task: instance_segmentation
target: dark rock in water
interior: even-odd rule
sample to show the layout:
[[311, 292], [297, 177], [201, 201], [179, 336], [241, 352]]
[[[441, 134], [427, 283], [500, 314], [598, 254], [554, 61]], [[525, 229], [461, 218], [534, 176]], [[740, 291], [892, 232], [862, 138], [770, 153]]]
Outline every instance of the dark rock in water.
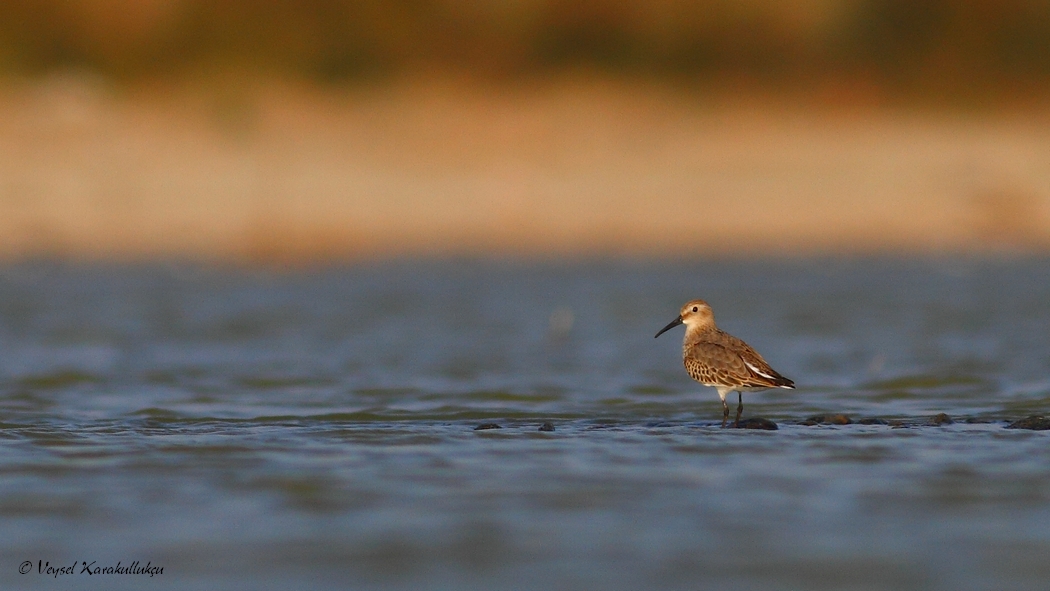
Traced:
[[862, 425], [888, 425], [890, 424], [887, 420], [876, 417], [869, 417], [860, 419], [855, 423]]
[[555, 431], [554, 425], [550, 422], [545, 422], [537, 429], [541, 432], [551, 432]]
[[498, 424], [494, 423], [484, 423], [477, 426], [474, 430], [482, 430], [499, 429], [503, 428]]
[[752, 417], [740, 421], [736, 424], [734, 424], [734, 428], [747, 429], [770, 430], [778, 430], [777, 424], [770, 420], [756, 417]]
[[940, 413], [930, 418], [927, 424], [933, 426], [949, 425], [954, 423], [950, 416], [944, 413]]
[[979, 417], [969, 417], [964, 421], [968, 424], [988, 424], [996, 422], [995, 420], [987, 418]]
[[826, 415], [819, 415], [807, 418], [806, 420], [800, 423], [801, 425], [812, 426], [824, 424], [829, 425], [847, 425], [852, 423], [852, 421], [847, 414], [828, 414]]
[[1011, 429], [1045, 430], [1050, 430], [1050, 419], [1046, 418], [1046, 417], [1034, 415], [1013, 422], [1006, 426], [1006, 428]]

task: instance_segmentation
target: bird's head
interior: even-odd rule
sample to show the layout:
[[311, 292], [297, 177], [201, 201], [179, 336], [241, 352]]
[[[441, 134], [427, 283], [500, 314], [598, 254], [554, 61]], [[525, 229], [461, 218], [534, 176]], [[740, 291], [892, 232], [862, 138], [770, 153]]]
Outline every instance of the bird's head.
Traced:
[[659, 336], [674, 327], [683, 324], [687, 327], [687, 331], [692, 329], [703, 328], [714, 326], [714, 320], [713, 313], [709, 305], [703, 300], [698, 299], [687, 302], [681, 309], [678, 317], [658, 332], [654, 338]]

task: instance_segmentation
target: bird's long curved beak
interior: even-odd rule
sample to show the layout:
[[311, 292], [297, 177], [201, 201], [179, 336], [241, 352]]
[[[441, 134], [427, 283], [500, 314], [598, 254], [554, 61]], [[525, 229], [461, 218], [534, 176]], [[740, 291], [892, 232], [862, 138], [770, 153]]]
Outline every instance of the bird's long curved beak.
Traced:
[[682, 317], [678, 316], [677, 318], [662, 329], [654, 336], [655, 339], [665, 332], [683, 323]]

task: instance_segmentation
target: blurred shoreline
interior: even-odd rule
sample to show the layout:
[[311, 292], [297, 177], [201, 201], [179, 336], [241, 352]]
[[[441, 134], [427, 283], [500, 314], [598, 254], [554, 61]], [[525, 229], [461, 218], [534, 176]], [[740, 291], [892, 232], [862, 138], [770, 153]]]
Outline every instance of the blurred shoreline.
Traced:
[[78, 260], [193, 259], [237, 263], [294, 264], [426, 256], [504, 256], [534, 258], [610, 256], [677, 257], [832, 254], [1041, 253], [1050, 250], [1050, 105], [1036, 101], [1001, 110], [921, 110], [859, 102], [822, 93], [813, 97], [706, 91], [580, 75], [526, 82], [480, 84], [444, 77], [406, 79], [365, 86], [334, 88], [263, 78], [229, 78], [221, 84], [141, 84], [116, 88], [85, 74], [69, 73], [0, 84], [0, 260], [51, 258]]

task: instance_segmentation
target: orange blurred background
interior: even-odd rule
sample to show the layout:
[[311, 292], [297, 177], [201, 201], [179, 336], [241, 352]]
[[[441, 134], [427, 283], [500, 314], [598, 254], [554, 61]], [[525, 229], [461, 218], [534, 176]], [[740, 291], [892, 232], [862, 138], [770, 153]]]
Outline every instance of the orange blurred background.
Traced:
[[159, 257], [289, 264], [407, 256], [486, 255], [541, 257], [782, 255], [816, 253], [1046, 252], [1050, 244], [1050, 3], [1031, 0], [910, 2], [901, 0], [591, 1], [520, 0], [348, 1], [325, 0], [8, 0], [0, 8], [0, 258], [138, 259]]

